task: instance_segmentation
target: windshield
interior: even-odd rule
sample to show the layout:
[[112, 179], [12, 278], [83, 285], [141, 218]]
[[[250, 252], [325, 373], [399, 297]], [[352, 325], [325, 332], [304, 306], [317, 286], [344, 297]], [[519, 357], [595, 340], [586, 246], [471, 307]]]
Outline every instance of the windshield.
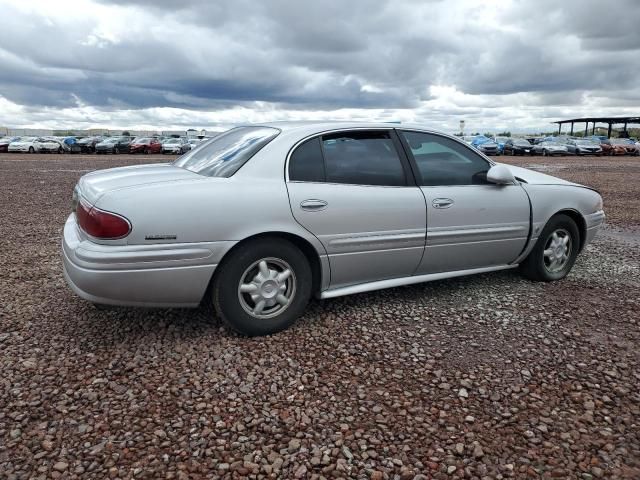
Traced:
[[279, 129], [268, 127], [239, 127], [230, 130], [202, 144], [196, 149], [192, 150], [175, 161], [174, 165], [202, 175], [213, 177], [228, 177], [232, 175], [254, 155], [280, 133]]
[[137, 138], [131, 143], [138, 144], [147, 144], [150, 142], [150, 138]]
[[180, 140], [178, 139], [170, 139], [165, 141], [166, 144], [175, 144], [180, 143]]
[[508, 138], [510, 137], [502, 137], [500, 136], [495, 138], [495, 142], [503, 143], [510, 139]]
[[104, 143], [117, 143], [119, 139], [115, 138], [112, 138], [104, 140]]
[[531, 146], [529, 142], [525, 139], [517, 139], [513, 141], [514, 145], [523, 146]]
[[578, 145], [582, 145], [591, 146], [595, 145], [595, 142], [591, 140], [577, 140], [574, 142]]

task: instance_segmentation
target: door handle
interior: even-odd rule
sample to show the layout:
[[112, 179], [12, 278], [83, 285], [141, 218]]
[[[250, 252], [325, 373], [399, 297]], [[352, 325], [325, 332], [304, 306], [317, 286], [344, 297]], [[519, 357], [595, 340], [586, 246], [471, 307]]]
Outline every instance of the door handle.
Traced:
[[432, 205], [434, 208], [443, 209], [448, 208], [455, 202], [451, 199], [449, 198], [437, 198], [432, 201]]
[[300, 208], [307, 211], [319, 211], [323, 210], [329, 206], [327, 202], [323, 200], [313, 199], [309, 199], [301, 202], [300, 204]]

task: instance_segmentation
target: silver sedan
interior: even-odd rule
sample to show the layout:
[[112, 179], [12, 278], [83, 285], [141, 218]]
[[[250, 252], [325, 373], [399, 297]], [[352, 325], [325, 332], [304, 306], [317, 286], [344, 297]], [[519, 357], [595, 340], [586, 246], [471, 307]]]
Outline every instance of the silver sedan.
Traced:
[[212, 302], [220, 317], [236, 330], [247, 335], [266, 335], [288, 327], [302, 314], [311, 295], [324, 299], [378, 289], [519, 267], [525, 277], [540, 281], [558, 280], [569, 274], [579, 252], [591, 241], [605, 218], [600, 194], [590, 188], [522, 168], [496, 163], [457, 138], [418, 126], [356, 123], [278, 123], [237, 127], [203, 143], [171, 163], [124, 167], [88, 173], [80, 179], [73, 192], [73, 211], [65, 224], [62, 249], [66, 281], [78, 295], [97, 304], [170, 307], [192, 307]]

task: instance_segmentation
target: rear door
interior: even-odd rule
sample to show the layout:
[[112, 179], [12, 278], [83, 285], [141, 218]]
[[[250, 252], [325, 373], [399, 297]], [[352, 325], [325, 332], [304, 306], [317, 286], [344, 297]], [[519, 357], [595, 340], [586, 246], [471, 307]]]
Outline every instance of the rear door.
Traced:
[[426, 208], [423, 194], [413, 180], [407, 160], [393, 129], [340, 131], [310, 138], [298, 145], [289, 157], [287, 184], [291, 207], [295, 219], [321, 241], [328, 254], [331, 272], [330, 287], [336, 287], [412, 275], [419, 265], [424, 249], [426, 226]]
[[491, 164], [471, 148], [455, 140], [436, 134], [414, 131], [402, 131], [400, 135], [414, 165], [417, 179], [425, 196], [427, 209], [427, 241], [424, 256], [417, 271], [420, 274], [470, 269], [508, 264], [516, 259], [525, 246], [529, 231], [530, 208], [528, 196], [520, 185], [495, 185], [486, 181], [486, 174]]

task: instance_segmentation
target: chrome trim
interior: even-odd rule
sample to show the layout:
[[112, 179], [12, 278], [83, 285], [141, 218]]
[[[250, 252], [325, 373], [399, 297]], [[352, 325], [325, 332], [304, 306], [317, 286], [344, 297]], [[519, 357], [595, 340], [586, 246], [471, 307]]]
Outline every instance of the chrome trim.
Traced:
[[511, 269], [519, 265], [502, 265], [496, 266], [448, 272], [444, 272], [405, 277], [377, 281], [322, 291], [318, 298], [325, 299], [371, 291], [408, 285], [463, 276], [497, 271]]
[[423, 240], [425, 239], [425, 231], [413, 233], [384, 234], [378, 235], [367, 235], [336, 238], [329, 241], [329, 245], [334, 246], [350, 246], [367, 245], [392, 242], [407, 242]]
[[528, 231], [528, 227], [522, 226], [505, 226], [501, 227], [472, 228], [452, 229], [449, 227], [439, 227], [427, 230], [427, 238], [444, 238], [452, 236], [457, 237], [461, 237], [482, 234], [504, 233], [524, 231]]

